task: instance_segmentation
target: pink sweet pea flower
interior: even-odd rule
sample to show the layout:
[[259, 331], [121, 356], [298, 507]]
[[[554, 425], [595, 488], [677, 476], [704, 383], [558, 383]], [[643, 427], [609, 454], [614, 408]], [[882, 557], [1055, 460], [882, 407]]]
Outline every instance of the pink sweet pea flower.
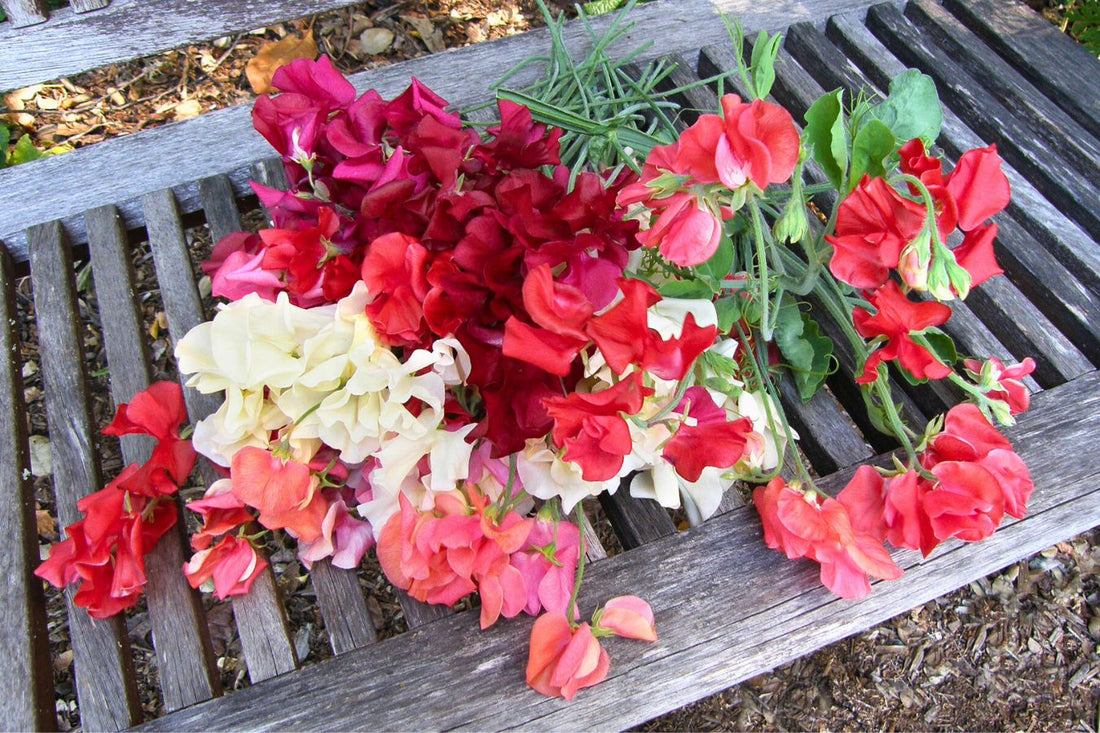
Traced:
[[248, 594], [252, 584], [267, 565], [266, 559], [261, 558], [248, 540], [239, 538], [235, 535], [227, 535], [217, 545], [195, 553], [183, 567], [184, 574], [192, 588], [198, 588], [208, 580], [213, 579], [214, 595], [223, 601], [226, 597]]
[[707, 261], [713, 256], [721, 240], [722, 226], [720, 219], [692, 194], [682, 191], [666, 198], [653, 200], [648, 205], [656, 213], [657, 219], [650, 228], [638, 232], [637, 238], [644, 246], [657, 248], [663, 257], [670, 262], [685, 267], [691, 267]]
[[527, 684], [545, 696], [572, 700], [580, 689], [598, 684], [606, 678], [610, 664], [609, 656], [594, 635], [590, 626], [586, 623], [574, 629], [564, 614], [548, 613], [538, 618], [532, 628], [529, 656], [526, 671]]
[[523, 576], [527, 591], [527, 602], [523, 611], [533, 616], [543, 611], [565, 614], [574, 588], [575, 575], [579, 556], [580, 533], [575, 524], [563, 521], [554, 522], [536, 519], [521, 551], [512, 554], [510, 562]]
[[593, 622], [597, 630], [605, 630], [624, 638], [653, 642], [658, 640], [653, 611], [647, 602], [635, 596], [621, 596], [609, 600], [597, 614]]

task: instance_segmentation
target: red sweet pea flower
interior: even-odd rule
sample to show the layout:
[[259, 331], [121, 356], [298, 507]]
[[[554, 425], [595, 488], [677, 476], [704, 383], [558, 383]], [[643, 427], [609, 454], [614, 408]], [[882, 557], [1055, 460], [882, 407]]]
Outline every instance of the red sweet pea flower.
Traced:
[[738, 96], [727, 94], [721, 100], [725, 133], [716, 150], [715, 159], [720, 177], [727, 186], [734, 188], [732, 184], [743, 177], [751, 181], [762, 190], [772, 183], [782, 183], [791, 177], [798, 159], [800, 139], [791, 115], [783, 107], [758, 99], [746, 104]]
[[1023, 379], [1031, 374], [1036, 367], [1034, 360], [1028, 357], [1018, 364], [1008, 367], [996, 357], [990, 357], [984, 362], [972, 359], [964, 360], [964, 366], [976, 379], [980, 378], [984, 370], [989, 373], [989, 377], [997, 386], [986, 394], [987, 398], [1003, 401], [1008, 407], [1011, 415], [1016, 415], [1024, 412], [1030, 407], [1030, 390], [1023, 384]]
[[196, 550], [204, 550], [209, 547], [214, 538], [231, 531], [253, 520], [254, 516], [233, 490], [232, 482], [228, 479], [219, 479], [209, 487], [202, 498], [188, 503], [186, 508], [199, 514], [202, 518], [203, 524], [199, 531], [191, 536], [191, 547]]
[[838, 212], [835, 234], [825, 238], [835, 247], [829, 268], [838, 279], [855, 287], [867, 289], [877, 288], [887, 282], [889, 270], [898, 267], [901, 252], [919, 233], [925, 220], [924, 207], [903, 197], [882, 179], [865, 176], [841, 203]]
[[579, 690], [599, 683], [605, 679], [609, 670], [610, 658], [593, 634], [590, 626], [585, 623], [574, 629], [565, 615], [561, 613], [548, 613], [538, 618], [532, 628], [529, 655], [526, 671], [527, 684], [545, 696], [572, 700]]
[[1005, 506], [1003, 493], [995, 476], [977, 463], [946, 461], [933, 466], [932, 471], [938, 480], [933, 491], [927, 493], [923, 499], [923, 506], [930, 519], [935, 536], [941, 540], [954, 537], [964, 541], [978, 541], [991, 535], [1003, 518]]
[[[964, 403], [951, 409], [945, 419], [943, 431], [932, 438], [921, 460], [922, 466], [933, 471], [942, 463], [974, 465], [984, 470], [1001, 493], [1000, 506], [1013, 517], [1022, 518], [1026, 515], [1028, 502], [1035, 487], [1026, 464], [1013, 450], [1010, 442], [995, 429], [975, 405]], [[998, 503], [986, 497], [987, 478], [968, 470], [950, 469], [948, 483], [957, 492], [972, 489], [989, 502], [990, 509], [984, 513], [992, 517], [998, 514]], [[942, 508], [942, 500], [931, 498], [944, 483], [943, 479], [925, 499], [925, 504], [931, 499], [938, 510]], [[941, 522], [941, 530], [937, 530], [937, 536], [949, 526]]]
[[696, 386], [688, 389], [677, 410], [685, 419], [665, 446], [663, 454], [674, 467], [679, 475], [690, 482], [698, 481], [704, 468], [711, 466], [725, 469], [733, 466], [744, 455], [748, 435], [753, 429], [751, 420], [744, 418], [730, 422], [724, 409], [716, 403], [704, 387]]
[[913, 470], [885, 478], [870, 466], [861, 466], [836, 499], [848, 509], [853, 529], [857, 532], [889, 541], [891, 545], [921, 551], [926, 557], [939, 543], [923, 504], [923, 498], [932, 488], [932, 484]]
[[393, 345], [410, 346], [419, 344], [427, 334], [423, 321], [423, 302], [428, 292], [427, 272], [430, 254], [416, 239], [399, 233], [392, 233], [373, 240], [361, 267], [361, 276], [373, 298], [367, 306], [366, 311], [376, 329]]
[[963, 231], [971, 231], [1005, 208], [1009, 202], [1011, 194], [1009, 181], [1001, 169], [1002, 162], [994, 144], [986, 148], [970, 150], [961, 156], [955, 168], [945, 181], [945, 187], [957, 203], [959, 226]]
[[284, 461], [265, 450], [250, 446], [241, 449], [233, 456], [230, 475], [233, 491], [241, 501], [259, 512], [258, 521], [269, 529], [288, 529], [302, 542], [314, 542], [321, 536], [321, 526], [327, 511], [327, 503], [319, 491], [317, 478], [311, 475], [307, 465], [293, 461]]
[[889, 281], [868, 297], [877, 312], [873, 317], [866, 309], [856, 307], [853, 312], [853, 320], [856, 330], [865, 338], [886, 337], [886, 343], [871, 353], [862, 373], [855, 381], [862, 384], [872, 383], [878, 378], [877, 366], [884, 361], [895, 360], [917, 379], [942, 379], [952, 371], [927, 349], [912, 341], [911, 334], [945, 323], [950, 318], [951, 308], [936, 302], [917, 303], [908, 299], [895, 282]]
[[607, 390], [592, 394], [573, 393], [567, 396], [543, 399], [547, 412], [554, 421], [553, 440], [556, 447], [565, 450], [564, 458], [581, 466], [583, 478], [588, 481], [602, 481], [615, 477], [622, 467], [624, 457], [632, 451], [633, 445], [629, 429], [621, 414], [634, 415], [641, 409], [644, 398], [654, 392], [650, 389], [642, 386], [641, 373], [635, 372]]

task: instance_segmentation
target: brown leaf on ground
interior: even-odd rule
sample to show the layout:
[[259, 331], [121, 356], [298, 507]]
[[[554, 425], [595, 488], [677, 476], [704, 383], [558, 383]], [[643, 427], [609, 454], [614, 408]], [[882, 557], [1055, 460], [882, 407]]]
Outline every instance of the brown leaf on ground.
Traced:
[[255, 93], [262, 94], [270, 91], [272, 78], [277, 70], [295, 60], [304, 58], [313, 59], [317, 57], [318, 51], [311, 28], [301, 37], [289, 35], [281, 40], [264, 44], [253, 59], [248, 62], [245, 72], [250, 85]]
[[39, 536], [50, 537], [56, 535], [56, 523], [49, 510], [36, 509], [36, 528]]

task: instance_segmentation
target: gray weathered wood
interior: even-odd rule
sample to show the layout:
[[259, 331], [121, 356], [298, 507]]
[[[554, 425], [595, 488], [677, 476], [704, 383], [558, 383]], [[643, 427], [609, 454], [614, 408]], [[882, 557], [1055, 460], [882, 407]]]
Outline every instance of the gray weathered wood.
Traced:
[[376, 641], [377, 636], [371, 623], [364, 596], [355, 571], [333, 567], [327, 558], [314, 563], [310, 573], [334, 653], [340, 654]]
[[1095, 64], [1096, 60], [1086, 49], [1060, 31], [1056, 26], [1015, 0], [944, 0], [945, 6], [972, 28], [984, 41], [1013, 63], [1029, 80], [1054, 100], [1095, 135], [1100, 136], [1100, 75], [1081, 72]]
[[1021, 119], [1026, 121], [1043, 134], [1051, 149], [1056, 151], [1089, 180], [1100, 183], [1100, 142], [1032, 84], [939, 4], [925, 0], [907, 4], [905, 15], [917, 28], [934, 39], [948, 55], [966, 66], [974, 77], [981, 80], [986, 88]]
[[[1011, 184], [1013, 198], [1008, 209], [1011, 218], [998, 217], [1002, 246], [998, 251], [999, 260], [1011, 280], [1029, 299], [1096, 364], [1097, 357], [1098, 328], [1100, 324], [1100, 248], [1095, 240], [1071, 223], [1009, 163], [1003, 169]], [[885, 88], [891, 78], [906, 68], [854, 16], [843, 15], [831, 18], [827, 27], [828, 36], [852, 59], [856, 59], [864, 72], [880, 88]], [[967, 150], [984, 146], [985, 142], [949, 109], [945, 109], [940, 142], [955, 159]]]
[[[0, 233], [17, 263], [27, 257], [23, 231], [30, 225], [61, 218], [73, 243], [85, 241], [81, 212], [105, 204], [117, 204], [129, 230], [145, 224], [138, 198], [149, 192], [172, 187], [184, 214], [199, 210], [201, 204], [195, 181], [212, 175], [229, 174], [238, 195], [247, 195], [248, 165], [273, 154], [269, 146], [252, 128], [250, 104], [208, 113], [186, 122], [160, 127], [34, 162], [35, 166], [16, 166], [0, 170], [0, 211], [7, 212]], [[662, 42], [639, 55], [638, 62], [708, 43], [728, 42], [728, 35], [717, 14], [724, 11], [742, 19], [747, 30], [785, 27], [788, 23], [822, 18], [830, 14], [864, 8], [869, 0], [817, 0], [810, 6], [802, 0], [775, 0], [766, 4], [748, 0], [663, 0], [637, 7], [632, 17], [636, 28], [612, 51], [635, 47], [655, 37]], [[412, 75], [458, 106], [468, 106], [487, 98], [487, 85], [517, 63], [546, 52], [548, 32], [541, 30], [355, 74], [350, 78], [360, 92], [372, 87], [389, 99], [405, 89]], [[572, 49], [586, 45], [588, 32], [576, 22], [567, 25], [565, 36]], [[511, 80], [517, 88], [533, 82], [541, 71], [533, 65]], [[118, 0], [106, 9], [80, 19], [90, 23], [112, 15], [124, 1]], [[608, 15], [590, 21], [597, 31], [612, 21]], [[134, 174], [123, 177], [104, 175], [104, 171], [126, 171]], [[0, 63], [0, 69], [19, 68], [19, 64]], [[66, 181], [64, 186], [53, 185], [50, 181]], [[150, 161], [136, 168], [134, 161]]]
[[198, 187], [204, 213], [211, 231], [212, 239], [215, 244], [226, 235], [242, 230], [240, 217], [236, 204], [232, 185], [228, 177], [223, 175], [219, 175], [206, 178], [198, 182]]
[[641, 499], [630, 496], [628, 487], [624, 484], [613, 494], [603, 493], [599, 495], [599, 500], [616, 534], [624, 548], [628, 550], [668, 535], [675, 534], [677, 530], [667, 510], [655, 501], [650, 499]]
[[[154, 2], [139, 0], [117, 0], [108, 6], [108, 0], [71, 0], [70, 7], [54, 11], [48, 23], [21, 34], [0, 25], [0, 91], [21, 87], [124, 61], [232, 33], [240, 32], [349, 5], [351, 0], [222, 0], [216, 3], [198, 3], [185, 0], [161, 0]], [[83, 12], [105, 8], [88, 16]]]
[[76, 13], [84, 13], [100, 9], [105, 7], [109, 4], [110, 0], [70, 0], [70, 5]]
[[397, 588], [393, 588], [398, 599], [409, 630], [418, 629], [426, 625], [454, 615], [453, 609], [443, 605], [435, 605], [421, 602], [413, 598], [406, 592]]
[[1100, 212], [1095, 205], [1096, 189], [1061, 157], [1049, 151], [1051, 137], [1049, 133], [1018, 118], [1015, 110], [1007, 108], [989, 92], [969, 73], [968, 69], [937, 49], [929, 38], [911, 25], [893, 4], [881, 4], [868, 10], [867, 27], [904, 62], [916, 66], [935, 79], [941, 98], [980, 135], [997, 144], [1001, 155], [1029, 177], [1044, 194], [1095, 237], [1100, 237]]
[[[81, 498], [102, 488], [84, 365], [84, 349], [77, 310], [71, 255], [58, 222], [33, 227], [28, 233], [31, 250], [31, 270], [41, 363], [53, 462], [53, 480], [59, 523], [66, 527], [82, 518], [75, 504]], [[77, 686], [83, 726], [93, 730], [117, 730], [139, 721], [142, 715], [133, 674], [128, 638], [119, 616], [105, 621], [93, 620], [84, 609], [73, 605], [74, 586], [68, 587], [70, 633], [76, 662]]]
[[49, 15], [44, 0], [3, 0], [0, 3], [13, 29], [22, 28], [44, 22], [48, 19]]
[[11, 729], [54, 729], [56, 722], [45, 605], [42, 582], [32, 574], [39, 563], [39, 555], [33, 484], [31, 480], [29, 452], [15, 298], [15, 282], [11, 261], [5, 248], [0, 243], [0, 442], [5, 448], [0, 454], [0, 555], [4, 563], [0, 578], [0, 617], [7, 621], [0, 633], [0, 659], [6, 660], [8, 667], [0, 682], [0, 720]]
[[[1067, 449], [1090, 445], [1100, 427], [1100, 378], [1093, 374], [1036, 396], [1034, 406], [1009, 433], [1039, 484], [1027, 520], [1010, 522], [981, 544], [947, 543], [925, 561], [908, 550], [894, 554], [908, 574], [898, 581], [876, 584], [870, 598], [857, 602], [839, 600], [818, 585], [816, 566], [807, 560], [793, 563], [763, 546], [758, 521], [748, 509], [734, 510], [689, 532], [679, 533], [591, 566], [580, 602], [585, 614], [610, 596], [636, 592], [654, 607], [660, 641], [650, 645], [614, 640], [605, 642], [613, 661], [610, 678], [569, 703], [544, 698], [524, 687], [523, 673], [530, 620], [504, 621], [489, 632], [479, 632], [472, 613], [445, 620], [434, 628], [436, 644], [406, 635], [321, 663], [307, 670], [150, 723], [148, 729], [203, 727], [271, 729], [303, 727], [340, 728], [625, 728], [724, 688], [873, 625], [1100, 523], [1100, 460], [1065, 461], [1063, 450], [1049, 451], [1051, 443]], [[490, 698], [454, 695], [452, 690], [474, 676], [499, 693]], [[851, 472], [844, 472], [822, 482], [826, 489], [836, 492]], [[388, 666], [386, 659], [403, 659], [400, 669]]]
[[[175, 201], [171, 191], [158, 191], [145, 196], [142, 200], [153, 257], [170, 332], [177, 340], [204, 320], [191, 261]], [[234, 612], [251, 679], [255, 682], [296, 669], [298, 662], [287, 628], [285, 610], [279, 597], [273, 574], [269, 566], [255, 582], [249, 595], [234, 597]], [[221, 402], [216, 394], [203, 394], [185, 386], [184, 394], [191, 420], [197, 421], [216, 411]]]
[[[185, 524], [181, 521], [146, 555], [147, 601], [158, 665], [158, 677], [166, 709], [174, 711], [221, 693], [221, 684], [214, 661], [208, 627], [198, 594], [192, 590], [180, 570], [184, 563]], [[103, 207], [86, 213], [93, 273], [110, 374], [111, 391], [115, 404], [127, 403], [150, 384], [150, 360], [143, 336], [143, 327], [133, 290], [134, 280], [127, 242], [114, 207]], [[144, 436], [123, 436], [120, 440], [125, 463], [144, 463], [150, 457], [152, 442]], [[177, 509], [184, 516], [181, 502], [176, 499]]]

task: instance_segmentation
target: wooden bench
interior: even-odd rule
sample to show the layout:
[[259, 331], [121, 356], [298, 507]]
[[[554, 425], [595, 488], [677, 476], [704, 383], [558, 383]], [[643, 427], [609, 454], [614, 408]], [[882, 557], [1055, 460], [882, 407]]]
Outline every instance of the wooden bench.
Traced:
[[[526, 690], [522, 676], [530, 621], [515, 619], [482, 633], [470, 613], [450, 614], [402, 599], [410, 632], [379, 642], [356, 574], [317, 563], [311, 578], [335, 658], [300, 668], [271, 571], [232, 607], [253, 685], [228, 695], [222, 692], [202, 604], [181, 576], [183, 534], [167, 536], [149, 560], [148, 607], [165, 716], [144, 723], [148, 729], [331, 728], [624, 728], [706, 696], [894, 616], [1100, 523], [1100, 462], [1093, 445], [1100, 430], [1100, 198], [1097, 181], [1100, 63], [1020, 4], [998, 0], [925, 0], [869, 8], [860, 0], [786, 0], [769, 4], [727, 0], [716, 5], [741, 17], [747, 30], [789, 28], [774, 95], [799, 118], [813, 98], [835, 87], [880, 89], [906, 64], [934, 76], [947, 108], [940, 144], [952, 160], [967, 149], [996, 141], [1013, 187], [1013, 204], [1001, 218], [998, 256], [1007, 274], [972, 294], [949, 324], [962, 352], [1037, 359], [1032, 410], [1008, 433], [1037, 480], [1029, 518], [1007, 524], [981, 545], [948, 542], [927, 559], [906, 551], [894, 555], [907, 574], [859, 602], [840, 601], [818, 585], [815, 565], [789, 562], [763, 546], [755, 512], [730, 496], [719, 516], [681, 533], [663, 509], [619, 494], [602, 502], [624, 551], [609, 558], [594, 541], [584, 589], [585, 608], [616, 594], [637, 593], [652, 603], [662, 639], [653, 645], [610, 643], [611, 678], [567, 704]], [[239, 227], [248, 178], [277, 183], [280, 166], [250, 127], [249, 109], [239, 107], [0, 172], [0, 348], [12, 355], [0, 365], [0, 554], [6, 562], [0, 612], [7, 621], [0, 642], [10, 667], [0, 686], [0, 721], [10, 728], [49, 728], [56, 722], [41, 583], [31, 575], [38, 558], [14, 293], [17, 276], [30, 272], [61, 526], [76, 520], [75, 501], [103, 484], [76, 300], [74, 259], [90, 260], [113, 399], [122, 403], [151, 380], [147, 338], [136, 306], [141, 297], [158, 292], [174, 338], [205, 318], [185, 230], [205, 226], [214, 239]], [[840, 353], [841, 370], [809, 405], [785, 400], [809, 459], [834, 494], [855, 468], [894, 447], [860, 418], [851, 355]], [[87, 730], [118, 729], [142, 723], [126, 629], [122, 621], [95, 622], [70, 605], [69, 619], [82, 723]], [[486, 82], [517, 61], [545, 49], [545, 34], [534, 33], [356, 75], [352, 82], [391, 97], [414, 75], [459, 106], [484, 100]], [[646, 54], [676, 59], [678, 82], [730, 67], [732, 59], [712, 2], [692, 1], [647, 4], [636, 10], [634, 37], [658, 41]], [[920, 387], [900, 395], [911, 420], [923, 420], [959, 399], [948, 389]], [[134, 284], [132, 247], [150, 250], [158, 282]], [[196, 420], [217, 407], [208, 397], [188, 392], [188, 410]], [[712, 109], [715, 93], [702, 88], [688, 95], [687, 104]], [[124, 438], [124, 460], [140, 460], [148, 446]], [[585, 32], [573, 25], [569, 37], [579, 44]]]

